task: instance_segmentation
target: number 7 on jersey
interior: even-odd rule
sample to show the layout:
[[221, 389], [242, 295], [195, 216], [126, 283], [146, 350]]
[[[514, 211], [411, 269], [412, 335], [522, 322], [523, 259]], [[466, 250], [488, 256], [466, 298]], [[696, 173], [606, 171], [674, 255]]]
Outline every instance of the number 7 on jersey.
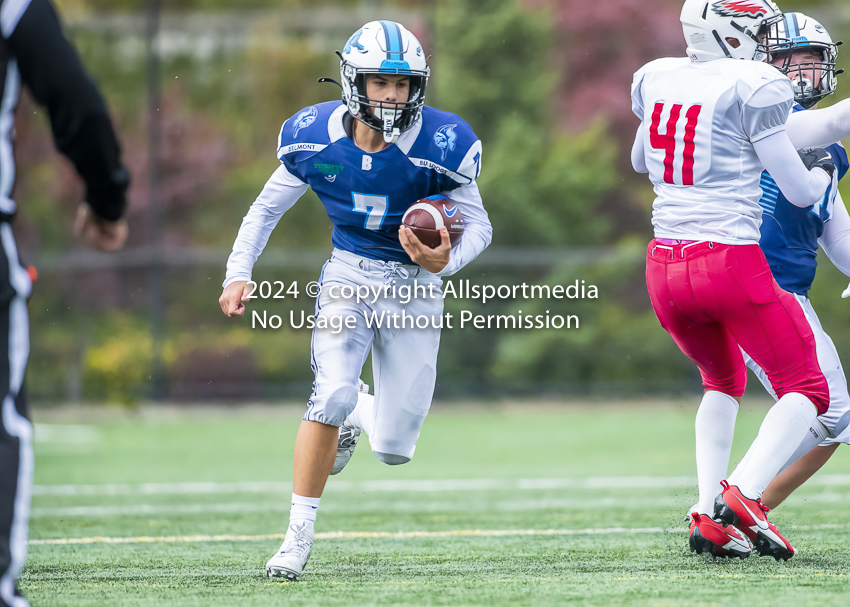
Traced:
[[[676, 164], [677, 128], [683, 108], [683, 104], [672, 104], [664, 135], [659, 131], [660, 123], [665, 104], [659, 102], [655, 104], [650, 127], [650, 144], [653, 148], [665, 151], [664, 168], [664, 182], [670, 184], [675, 184], [674, 177], [674, 165]], [[698, 105], [692, 105], [685, 112], [686, 122], [684, 130], [682, 158], [681, 167], [682, 185], [694, 185], [695, 144], [696, 130], [702, 106]]]

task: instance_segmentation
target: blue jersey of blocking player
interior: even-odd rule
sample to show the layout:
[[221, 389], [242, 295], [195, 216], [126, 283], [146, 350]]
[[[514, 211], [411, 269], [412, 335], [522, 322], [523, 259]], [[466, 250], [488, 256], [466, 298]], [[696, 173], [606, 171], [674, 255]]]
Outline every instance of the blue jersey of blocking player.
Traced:
[[278, 141], [278, 158], [290, 173], [311, 187], [323, 204], [333, 224], [332, 242], [335, 247], [373, 259], [411, 264], [411, 260], [399, 242], [398, 233], [404, 212], [419, 199], [474, 183], [480, 170], [481, 144], [471, 127], [457, 115], [425, 106], [420, 118], [410, 130], [403, 133], [396, 143], [376, 153], [368, 153], [359, 148], [346, 133], [344, 125], [348, 112], [340, 101], [312, 105], [297, 113], [283, 124]]
[[[760, 203], [763, 209], [760, 244], [776, 281], [786, 291], [806, 296], [815, 277], [817, 262], [818, 239], [823, 235], [824, 225], [830, 218], [832, 213], [831, 202], [834, 197], [830, 189], [825, 196], [824, 201], [810, 207], [802, 208], [793, 205], [783, 195], [770, 175], [765, 171], [761, 178], [761, 186], [764, 193]], [[839, 142], [826, 148], [835, 161], [839, 179], [843, 178], [850, 167], [846, 150]], [[795, 106], [794, 111], [803, 111], [803, 107]]]

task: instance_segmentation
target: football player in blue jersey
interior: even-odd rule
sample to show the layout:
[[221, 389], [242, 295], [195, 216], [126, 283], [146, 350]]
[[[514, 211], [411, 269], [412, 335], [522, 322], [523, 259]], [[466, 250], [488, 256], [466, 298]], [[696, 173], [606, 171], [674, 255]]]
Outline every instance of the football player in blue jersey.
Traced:
[[[850, 276], [850, 217], [835, 183], [831, 196], [807, 212], [803, 209], [791, 210], [766, 172], [762, 179], [764, 215], [760, 243], [779, 285], [794, 294], [803, 307], [815, 333], [819, 363], [830, 388], [830, 407], [827, 414], [818, 418], [804, 441], [784, 469], [769, 485], [761, 499], [767, 507], [774, 508], [825, 464], [841, 443], [850, 443], [850, 398], [843, 369], [833, 342], [823, 330], [807, 296], [816, 272], [816, 254], [820, 244], [833, 264], [845, 274]], [[801, 13], [790, 13], [779, 27], [780, 40], [772, 42], [780, 50], [771, 58], [793, 81], [796, 101], [795, 114], [817, 106], [818, 101], [834, 92], [837, 84], [836, 77], [842, 71], [836, 69], [837, 48], [826, 29], [815, 20]], [[840, 142], [825, 147], [837, 164], [836, 182], [848, 172], [848, 155]], [[833, 127], [832, 141], [837, 141], [849, 134]], [[755, 363], [747, 362], [764, 384], [764, 375]]]
[[[804, 440], [780, 472], [768, 485], [761, 498], [764, 508], [774, 508], [823, 465], [841, 442], [850, 443], [850, 398], [844, 373], [834, 343], [824, 331], [807, 297], [817, 268], [817, 251], [821, 246], [835, 266], [850, 277], [850, 216], [838, 191], [838, 182], [850, 169], [846, 150], [838, 141], [850, 135], [850, 100], [845, 100], [825, 110], [804, 111], [816, 107], [819, 100], [833, 93], [836, 88], [836, 76], [842, 72], [836, 69], [837, 48], [824, 27], [812, 18], [799, 13], [787, 13], [766, 40], [771, 50], [770, 61], [792, 80], [796, 104], [787, 124], [788, 137], [802, 155], [816, 153], [807, 148], [826, 148], [836, 168], [832, 185], [820, 203], [804, 208], [794, 206], [784, 196], [769, 173], [763, 172], [760, 185], [763, 191], [760, 245], [776, 281], [783, 289], [793, 294], [803, 311], [815, 336], [818, 362], [829, 386], [830, 402], [828, 412], [816, 418]], [[703, 453], [702, 468], [719, 484], [726, 476], [738, 404], [730, 398], [728, 403], [717, 403], [713, 424], [704, 424], [698, 437], [707, 447]], [[746, 362], [769, 392], [776, 398], [767, 374], [744, 352]]]
[[[283, 544], [266, 565], [267, 575], [295, 580], [300, 576], [312, 550], [316, 513], [328, 475], [340, 472], [349, 460], [362, 431], [366, 433], [376, 458], [392, 466], [409, 462], [433, 396], [442, 312], [441, 277], [451, 275], [476, 258], [490, 244], [492, 229], [476, 184], [481, 166], [481, 143], [471, 128], [461, 117], [423, 105], [430, 71], [423, 48], [415, 36], [397, 22], [373, 20], [351, 36], [340, 55], [342, 102], [325, 102], [301, 110], [281, 126], [276, 155], [281, 163], [245, 216], [230, 256], [220, 305], [227, 316], [244, 314], [253, 267], [280, 218], [309, 187], [317, 194], [333, 224], [333, 253], [322, 271], [311, 350], [315, 383], [295, 442], [291, 517]], [[441, 230], [442, 243], [434, 250], [424, 246], [402, 222], [403, 213], [420, 199], [441, 193], [451, 197], [465, 218], [464, 236], [452, 246], [445, 226]], [[406, 286], [420, 288], [410, 301], [389, 290], [368, 301], [340, 297], [340, 288]], [[399, 314], [433, 320], [426, 328], [388, 326], [368, 327], [364, 315]], [[373, 397], [358, 376], [371, 349], [375, 389]], [[356, 318], [356, 326], [334, 330], [320, 327], [320, 319]]]

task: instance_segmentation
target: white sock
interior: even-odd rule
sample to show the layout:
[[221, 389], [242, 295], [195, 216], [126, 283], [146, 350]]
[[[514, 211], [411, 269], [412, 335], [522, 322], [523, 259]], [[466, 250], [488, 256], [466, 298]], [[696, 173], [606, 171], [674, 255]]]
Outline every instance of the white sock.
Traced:
[[375, 419], [374, 396], [366, 393], [360, 392], [358, 395], [358, 400], [355, 408], [350, 415], [346, 418], [345, 423], [361, 429], [367, 436], [371, 436], [373, 433]]
[[785, 470], [815, 447], [821, 444], [826, 438], [830, 437], [830, 433], [820, 419], [816, 418], [810, 427], [808, 431], [797, 449], [787, 462], [783, 465], [778, 474]]
[[745, 496], [754, 499], [759, 499], [769, 483], [798, 448], [817, 416], [817, 412], [812, 402], [806, 397], [798, 393], [789, 393], [782, 397], [767, 413], [756, 438], [745, 456], [728, 479], [730, 485], [736, 485]]
[[715, 498], [722, 490], [720, 483], [726, 478], [733, 439], [736, 418], [739, 406], [734, 398], [721, 392], [709, 391], [704, 394], [695, 419], [696, 454], [699, 494], [697, 510], [700, 514], [713, 515]]
[[301, 496], [293, 493], [292, 496], [290, 515], [290, 523], [300, 523], [305, 522], [315, 523], [319, 504], [321, 498], [316, 498]]

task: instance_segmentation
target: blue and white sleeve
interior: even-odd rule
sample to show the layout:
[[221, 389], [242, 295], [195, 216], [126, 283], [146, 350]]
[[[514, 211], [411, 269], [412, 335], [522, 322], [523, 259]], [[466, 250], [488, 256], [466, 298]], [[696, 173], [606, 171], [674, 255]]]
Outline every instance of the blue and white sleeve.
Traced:
[[305, 192], [309, 186], [290, 172], [285, 165], [281, 164], [268, 180], [263, 189], [248, 211], [242, 222], [227, 263], [225, 280], [223, 284], [225, 288], [232, 282], [241, 280], [251, 281], [253, 267], [267, 243], [270, 236], [283, 214], [292, 207]]
[[491, 242], [492, 238], [492, 226], [487, 213], [484, 208], [477, 183], [473, 182], [468, 185], [443, 193], [452, 199], [463, 214], [465, 223], [464, 234], [451, 250], [449, 261], [445, 268], [436, 274], [440, 276], [451, 276], [478, 257]]

